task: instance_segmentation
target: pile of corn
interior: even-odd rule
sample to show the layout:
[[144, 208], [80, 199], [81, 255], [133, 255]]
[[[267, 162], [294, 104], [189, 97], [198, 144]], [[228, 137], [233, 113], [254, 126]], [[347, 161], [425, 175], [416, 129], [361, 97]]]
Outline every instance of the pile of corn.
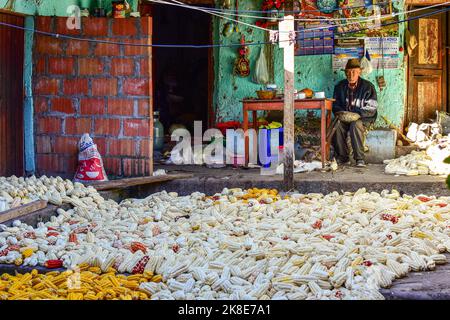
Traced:
[[[0, 178], [0, 189], [11, 197], [36, 196], [56, 204], [67, 203], [72, 205], [72, 209], [64, 210], [60, 208], [50, 221], [33, 227], [16, 220], [11, 226], [0, 225], [0, 263], [14, 263], [18, 265], [73, 269], [77, 266], [88, 265], [96, 269], [81, 270], [95, 274], [98, 279], [86, 281], [87, 290], [60, 293], [49, 284], [41, 285], [25, 278], [25, 282], [58, 298], [67, 298], [70, 293], [84, 294], [69, 297], [87, 299], [97, 297], [98, 291], [111, 285], [99, 273], [115, 274], [111, 267], [119, 273], [133, 273], [135, 278], [123, 279], [125, 288], [142, 292], [156, 299], [384, 299], [378, 290], [390, 286], [395, 279], [405, 276], [410, 271], [433, 270], [437, 264], [447, 263], [444, 253], [450, 251], [450, 197], [434, 197], [402, 195], [397, 191], [368, 192], [363, 188], [356, 192], [332, 193], [325, 195], [319, 193], [279, 195], [276, 190], [227, 188], [209, 197], [199, 192], [184, 196], [164, 191], [150, 195], [143, 199], [127, 199], [119, 203], [102, 198], [95, 189], [58, 178]], [[1, 287], [13, 287], [14, 298], [23, 294], [24, 285], [20, 282], [16, 285], [9, 283]], [[106, 299], [134, 296], [119, 289], [119, 293], [102, 296]], [[139, 274], [161, 276], [140, 281]]]
[[59, 300], [145, 300], [150, 299], [150, 294], [139, 288], [141, 284], [161, 282], [161, 277], [148, 272], [147, 273], [128, 276], [116, 274], [115, 270], [111, 268], [107, 273], [100, 274], [101, 270], [96, 267], [90, 267], [85, 265], [75, 270], [69, 270], [62, 272], [55, 271], [44, 274], [40, 273], [35, 269], [30, 273], [13, 275], [7, 274], [3, 274], [0, 278], [0, 300], [38, 300], [42, 299]]

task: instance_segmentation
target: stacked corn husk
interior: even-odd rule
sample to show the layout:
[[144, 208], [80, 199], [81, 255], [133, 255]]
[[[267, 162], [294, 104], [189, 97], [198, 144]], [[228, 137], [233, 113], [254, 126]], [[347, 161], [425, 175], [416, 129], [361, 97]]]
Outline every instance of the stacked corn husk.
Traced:
[[397, 191], [377, 193], [360, 189], [356, 193], [306, 194], [294, 194], [282, 198], [273, 190], [256, 190], [226, 189], [210, 197], [198, 192], [185, 196], [163, 191], [141, 199], [126, 199], [119, 204], [111, 200], [104, 200], [94, 189], [57, 178], [33, 177], [29, 179], [3, 178], [0, 189], [15, 195], [25, 188], [39, 197], [50, 199], [54, 202], [69, 203], [75, 208], [68, 210], [58, 209], [58, 215], [34, 228], [18, 221], [14, 222], [12, 227], [0, 226], [0, 263], [13, 263], [33, 266], [45, 265], [45, 261], [59, 259], [67, 269], [87, 264], [107, 273], [111, 266], [120, 273], [142, 271], [163, 276], [160, 283], [142, 282], [139, 288], [155, 299], [383, 299], [377, 289], [390, 286], [393, 280], [413, 271], [434, 269], [436, 264], [445, 263], [447, 257], [441, 253], [450, 252], [450, 197], [401, 196]]

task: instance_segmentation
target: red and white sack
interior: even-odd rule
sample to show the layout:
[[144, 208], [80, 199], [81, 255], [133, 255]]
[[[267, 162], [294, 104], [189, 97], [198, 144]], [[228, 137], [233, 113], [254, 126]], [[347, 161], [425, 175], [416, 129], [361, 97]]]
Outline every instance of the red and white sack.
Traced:
[[78, 182], [95, 181], [108, 181], [106, 173], [103, 166], [103, 162], [100, 154], [98, 151], [97, 146], [93, 141], [89, 134], [84, 134], [81, 138], [78, 145], [79, 149], [78, 160], [78, 167], [77, 171], [75, 175], [74, 181]]

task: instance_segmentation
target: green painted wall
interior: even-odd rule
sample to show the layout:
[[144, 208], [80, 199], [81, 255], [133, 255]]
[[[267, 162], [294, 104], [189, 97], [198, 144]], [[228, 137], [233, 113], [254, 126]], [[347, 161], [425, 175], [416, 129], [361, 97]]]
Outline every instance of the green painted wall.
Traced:
[[[256, 96], [255, 90], [261, 89], [261, 85], [251, 82], [256, 60], [260, 50], [260, 46], [250, 46], [251, 73], [249, 77], [241, 78], [233, 75], [233, 62], [237, 55], [237, 48], [217, 48], [215, 59], [220, 62], [215, 70], [215, 85], [214, 104], [216, 115], [216, 121], [242, 120], [242, 106], [240, 100], [245, 97]], [[334, 85], [345, 77], [343, 71], [332, 72], [332, 55], [323, 55], [321, 56], [313, 56], [295, 57], [295, 88], [300, 90], [307, 87], [317, 91], [325, 91], [327, 97], [332, 97]], [[402, 121], [404, 113], [406, 89], [405, 68], [403, 54], [400, 53], [399, 69], [385, 70], [385, 77], [387, 86], [381, 93], [374, 79], [378, 75], [376, 70], [366, 78], [374, 83], [377, 89], [379, 105], [379, 116], [376, 125], [381, 126], [386, 126], [380, 115], [384, 115], [395, 124], [399, 125]], [[214, 17], [215, 22], [214, 26], [219, 28], [215, 33], [214, 42], [226, 44], [239, 43], [241, 33], [235, 33], [228, 37], [224, 37], [221, 32], [226, 21]], [[275, 46], [274, 53], [274, 63], [275, 83], [282, 88], [284, 83], [283, 58], [283, 50]], [[244, 34], [247, 42], [264, 42], [264, 31], [254, 29], [243, 26], [238, 30]], [[239, 10], [259, 10], [259, 5], [249, 1], [239, 0]], [[400, 43], [403, 44], [403, 39], [405, 24], [400, 24]], [[254, 19], [249, 18], [241, 20], [248, 23], [254, 23]], [[399, 3], [398, 9], [403, 12], [403, 4]], [[400, 15], [400, 20], [404, 19]]]
[[[14, 10], [18, 12], [29, 14], [36, 14], [46, 16], [68, 16], [67, 9], [70, 5], [87, 6], [91, 8], [95, 7], [97, 3], [97, 0], [43, 0], [40, 6], [36, 7], [33, 0], [16, 0]], [[138, 1], [136, 0], [127, 0], [135, 11], [136, 10]], [[102, 0], [108, 10], [112, 9], [111, 8], [111, 4], [112, 0]], [[4, 7], [8, 0], [0, 0], [0, 7]]]

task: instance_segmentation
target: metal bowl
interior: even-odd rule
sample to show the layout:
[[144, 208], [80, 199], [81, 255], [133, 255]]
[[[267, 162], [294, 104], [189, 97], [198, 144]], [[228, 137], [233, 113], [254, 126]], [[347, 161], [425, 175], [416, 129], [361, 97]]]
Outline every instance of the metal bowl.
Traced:
[[345, 122], [343, 123], [348, 123], [356, 121], [360, 119], [360, 115], [357, 113], [345, 111], [341, 111], [343, 112], [337, 112], [336, 115], [340, 121]]

